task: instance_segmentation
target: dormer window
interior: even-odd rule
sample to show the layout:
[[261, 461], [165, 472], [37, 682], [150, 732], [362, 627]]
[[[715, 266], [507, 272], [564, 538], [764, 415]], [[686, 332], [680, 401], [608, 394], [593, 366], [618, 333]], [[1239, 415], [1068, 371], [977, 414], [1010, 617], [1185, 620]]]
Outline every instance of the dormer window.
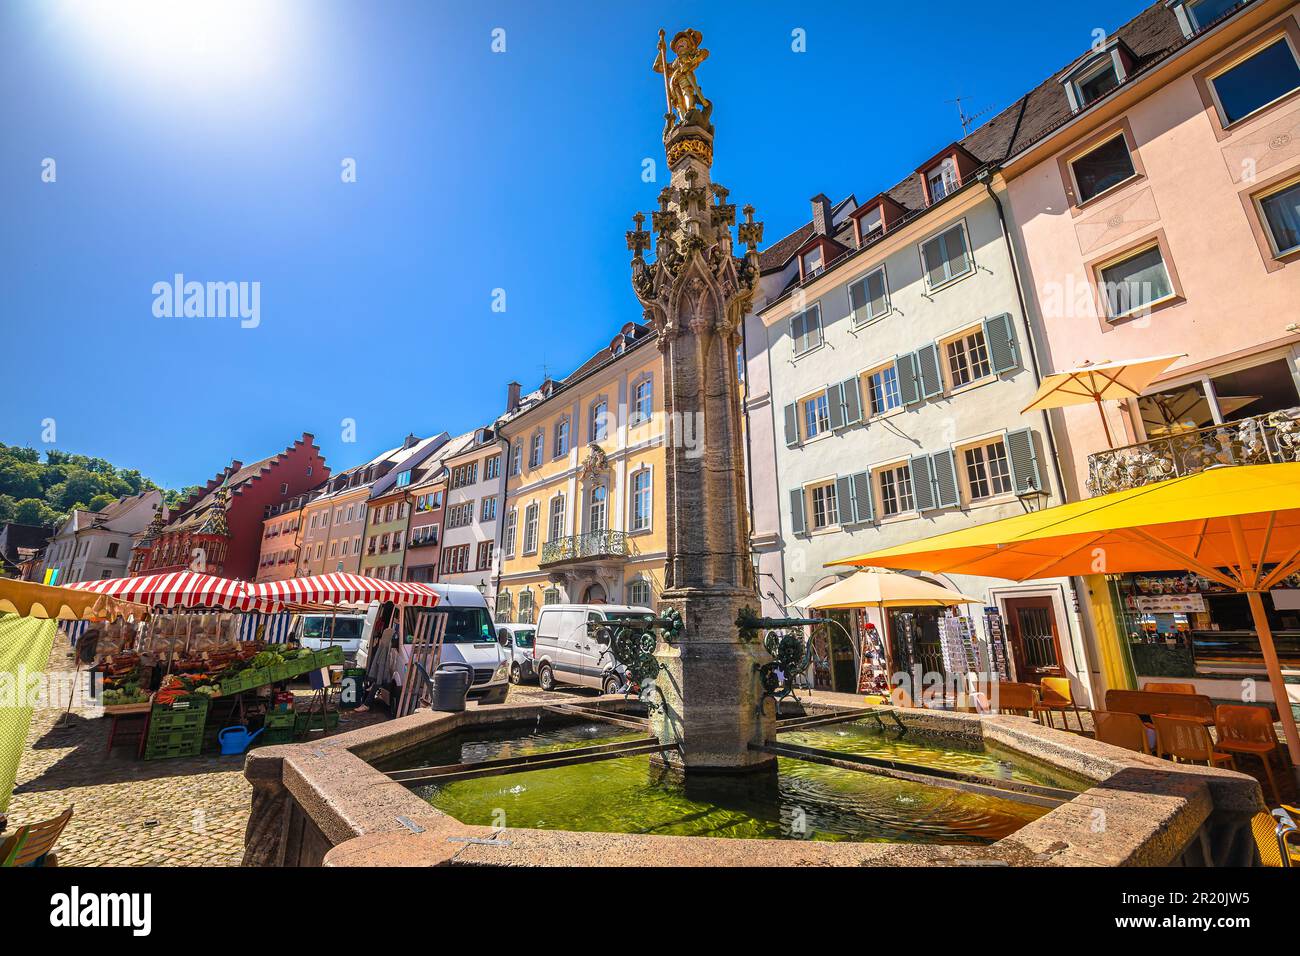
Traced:
[[804, 254], [801, 258], [801, 276], [805, 281], [821, 273], [824, 269], [824, 258], [822, 249], [818, 246]]
[[1059, 77], [1064, 87], [1073, 111], [1078, 112], [1107, 95], [1125, 82], [1128, 78], [1134, 59], [1127, 47], [1117, 38], [1113, 38], [1078, 61]]
[[1119, 85], [1119, 80], [1115, 65], [1108, 59], [1092, 71], [1077, 81], [1078, 100], [1079, 106], [1085, 106], [1101, 98]]
[[859, 246], [865, 245], [873, 241], [883, 233], [884, 224], [882, 207], [876, 206], [871, 212], [858, 219], [858, 226]]
[[945, 159], [940, 163], [926, 171], [926, 178], [927, 192], [930, 204], [936, 203], [958, 188], [959, 180], [955, 161], [950, 157]]
[[1250, 0], [1167, 0], [1167, 5], [1173, 9], [1185, 38], [1191, 38], [1235, 9], [1246, 4]]

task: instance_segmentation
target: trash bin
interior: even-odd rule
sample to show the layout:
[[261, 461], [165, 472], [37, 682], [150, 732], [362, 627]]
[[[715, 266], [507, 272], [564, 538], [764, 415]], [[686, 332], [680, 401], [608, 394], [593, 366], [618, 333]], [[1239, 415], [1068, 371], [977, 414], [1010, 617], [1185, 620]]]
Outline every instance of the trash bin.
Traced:
[[365, 701], [367, 672], [365, 668], [344, 668], [340, 688], [340, 698], [339, 705], [340, 709], [355, 709]]
[[432, 711], [460, 712], [465, 710], [467, 694], [473, 680], [473, 668], [468, 665], [457, 662], [449, 662], [440, 666], [428, 681], [430, 692]]

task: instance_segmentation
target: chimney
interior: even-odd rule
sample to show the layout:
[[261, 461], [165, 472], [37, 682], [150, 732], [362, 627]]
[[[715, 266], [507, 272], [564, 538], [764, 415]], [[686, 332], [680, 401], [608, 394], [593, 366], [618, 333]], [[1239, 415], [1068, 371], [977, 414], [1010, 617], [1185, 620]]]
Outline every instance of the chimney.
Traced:
[[825, 194], [820, 193], [811, 199], [813, 218], [814, 233], [818, 235], [830, 235], [832, 219], [831, 202]]
[[515, 381], [508, 382], [507, 412], [512, 412], [519, 408], [521, 398], [521, 384]]
[[419, 443], [419, 439], [411, 432], [404, 440], [403, 449], [408, 449], [413, 447]]

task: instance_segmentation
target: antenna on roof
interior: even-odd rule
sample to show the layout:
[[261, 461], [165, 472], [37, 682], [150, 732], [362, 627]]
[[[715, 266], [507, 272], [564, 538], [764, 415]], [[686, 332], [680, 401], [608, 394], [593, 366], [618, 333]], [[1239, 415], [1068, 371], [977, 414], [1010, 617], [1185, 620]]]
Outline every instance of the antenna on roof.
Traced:
[[968, 136], [977, 119], [986, 114], [992, 110], [992, 106], [988, 106], [972, 114], [968, 114], [962, 105], [963, 100], [969, 100], [969, 97], [964, 97], [959, 95], [955, 99], [947, 100], [948, 103], [955, 103], [957, 107], [960, 122], [963, 129], [963, 137]]

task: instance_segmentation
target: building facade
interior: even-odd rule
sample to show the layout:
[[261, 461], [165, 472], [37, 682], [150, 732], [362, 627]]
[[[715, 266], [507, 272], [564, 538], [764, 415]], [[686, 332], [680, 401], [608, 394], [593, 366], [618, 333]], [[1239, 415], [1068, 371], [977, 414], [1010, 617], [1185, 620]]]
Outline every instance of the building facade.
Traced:
[[503, 449], [493, 428], [479, 428], [469, 437], [461, 451], [446, 458], [446, 499], [439, 580], [444, 583], [476, 586], [492, 601], [495, 587], [497, 530], [504, 484]]
[[158, 514], [167, 517], [161, 491], [154, 489], [118, 499], [98, 512], [76, 509], [46, 546], [44, 566], [38, 580], [44, 580], [46, 571], [58, 570], [57, 584], [68, 584], [98, 579], [125, 576], [128, 570], [134, 537], [144, 531]]
[[301, 534], [304, 509], [316, 493], [308, 492], [267, 508], [267, 516], [264, 520], [260, 559], [255, 580], [259, 582], [285, 580], [296, 576], [301, 550]]
[[409, 478], [399, 478], [410, 516], [404, 550], [403, 580], [430, 583], [439, 581], [445, 519], [448, 474], [447, 461], [473, 443], [474, 432], [451, 439], [409, 471]]
[[501, 559], [495, 601], [498, 621], [535, 621], [538, 607], [547, 603], [626, 603], [656, 607], [663, 582], [665, 547], [664, 434], [662, 360], [648, 328], [629, 323], [610, 344], [562, 382], [549, 382], [508, 411], [497, 431], [508, 448], [503, 465], [505, 486], [500, 535]]

